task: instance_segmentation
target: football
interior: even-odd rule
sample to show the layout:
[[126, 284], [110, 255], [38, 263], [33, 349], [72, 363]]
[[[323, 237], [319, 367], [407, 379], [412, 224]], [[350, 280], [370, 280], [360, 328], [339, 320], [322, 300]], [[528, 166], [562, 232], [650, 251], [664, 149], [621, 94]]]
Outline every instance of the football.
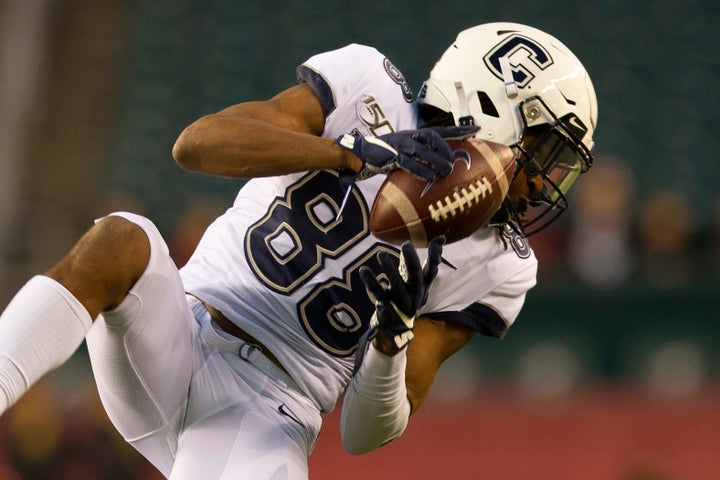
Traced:
[[473, 139], [447, 141], [453, 151], [454, 161], [452, 172], [447, 177], [434, 181], [428, 188], [426, 181], [403, 170], [396, 170], [389, 173], [381, 186], [371, 209], [370, 220], [371, 233], [380, 239], [398, 245], [410, 240], [417, 247], [425, 247], [432, 238], [441, 234], [446, 236], [446, 243], [451, 243], [466, 237], [487, 224], [500, 207], [507, 193], [514, 174], [516, 164], [512, 150], [504, 145], [472, 138]]

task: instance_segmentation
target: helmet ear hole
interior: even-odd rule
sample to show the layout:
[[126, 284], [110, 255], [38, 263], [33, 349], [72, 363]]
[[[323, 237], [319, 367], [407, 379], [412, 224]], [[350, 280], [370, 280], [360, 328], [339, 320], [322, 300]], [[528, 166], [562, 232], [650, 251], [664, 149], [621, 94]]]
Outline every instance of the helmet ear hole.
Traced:
[[451, 112], [446, 112], [434, 106], [427, 104], [419, 104], [418, 113], [423, 123], [423, 127], [442, 126], [450, 126], [455, 125], [454, 117]]
[[498, 111], [490, 97], [486, 92], [482, 91], [476, 91], [482, 113], [486, 115], [496, 118], [500, 117]]

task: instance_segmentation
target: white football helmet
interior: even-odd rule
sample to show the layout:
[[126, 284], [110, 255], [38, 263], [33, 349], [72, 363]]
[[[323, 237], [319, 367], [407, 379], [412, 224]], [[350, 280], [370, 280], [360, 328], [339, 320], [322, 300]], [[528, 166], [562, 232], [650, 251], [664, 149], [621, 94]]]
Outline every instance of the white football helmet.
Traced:
[[[535, 28], [515, 23], [491, 23], [473, 27], [459, 33], [455, 42], [445, 51], [422, 86], [417, 99], [422, 116], [432, 116], [438, 109], [452, 115], [455, 125], [479, 125], [478, 138], [513, 147], [520, 167], [530, 179], [540, 175], [544, 185], [542, 192], [537, 192], [527, 205], [513, 206], [507, 199], [495, 223], [514, 221], [526, 235], [533, 234], [554, 220], [567, 206], [566, 193], [579, 174], [588, 170], [592, 164], [593, 135], [597, 121], [597, 101], [593, 85], [583, 65], [565, 45], [550, 35]], [[522, 141], [524, 136], [539, 138], [531, 145]]]

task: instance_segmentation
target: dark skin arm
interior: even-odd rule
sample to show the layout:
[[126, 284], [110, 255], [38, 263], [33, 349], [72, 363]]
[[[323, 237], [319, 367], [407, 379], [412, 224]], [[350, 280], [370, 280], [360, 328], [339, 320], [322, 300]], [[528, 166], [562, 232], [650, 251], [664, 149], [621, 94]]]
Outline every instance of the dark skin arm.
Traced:
[[281, 175], [300, 171], [347, 168], [357, 171], [361, 165], [360, 160], [350, 152], [336, 144], [333, 139], [321, 138], [325, 119], [319, 100], [307, 84], [300, 84], [284, 91], [269, 100], [243, 103], [229, 107], [219, 112], [202, 117], [187, 127], [178, 138], [173, 148], [173, 157], [182, 168], [188, 171], [220, 176], [242, 178]]
[[[179, 165], [189, 171], [229, 177], [255, 177], [279, 175], [309, 170], [348, 168], [357, 171], [361, 165], [360, 160], [349, 151], [338, 146], [333, 139], [320, 138], [326, 121], [319, 101], [309, 85], [301, 84], [283, 91], [270, 100], [237, 104], [219, 112], [202, 117], [186, 128], [177, 140], [173, 149], [173, 156]], [[415, 323], [415, 337], [408, 347], [407, 355], [406, 386], [413, 412], [417, 410], [426, 398], [441, 364], [470, 341], [474, 331], [460, 325], [420, 318]], [[397, 353], [383, 334], [379, 333], [374, 342], [380, 351], [389, 355]]]
[[[425, 317], [421, 317], [415, 320], [414, 328], [415, 338], [407, 345], [407, 362], [405, 378], [406, 382], [407, 396], [411, 405], [411, 413], [415, 412], [422, 404], [429, 393], [436, 376], [441, 366], [447, 359], [460, 350], [471, 340], [475, 333], [472, 329], [461, 324], [432, 320]], [[381, 328], [374, 340], [375, 347], [382, 353], [392, 356], [398, 352]]]

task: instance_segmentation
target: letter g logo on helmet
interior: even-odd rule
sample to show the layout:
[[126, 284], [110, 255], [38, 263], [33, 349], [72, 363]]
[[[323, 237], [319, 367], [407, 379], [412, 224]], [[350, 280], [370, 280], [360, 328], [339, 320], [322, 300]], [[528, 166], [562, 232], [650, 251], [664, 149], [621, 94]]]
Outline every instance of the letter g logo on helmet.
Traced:
[[552, 58], [546, 49], [534, 40], [524, 36], [515, 34], [506, 38], [489, 52], [483, 59], [489, 70], [499, 79], [503, 80], [500, 61], [501, 57], [508, 57], [512, 68], [513, 77], [518, 87], [523, 88], [527, 86], [535, 76], [532, 71], [543, 70], [554, 64]]

